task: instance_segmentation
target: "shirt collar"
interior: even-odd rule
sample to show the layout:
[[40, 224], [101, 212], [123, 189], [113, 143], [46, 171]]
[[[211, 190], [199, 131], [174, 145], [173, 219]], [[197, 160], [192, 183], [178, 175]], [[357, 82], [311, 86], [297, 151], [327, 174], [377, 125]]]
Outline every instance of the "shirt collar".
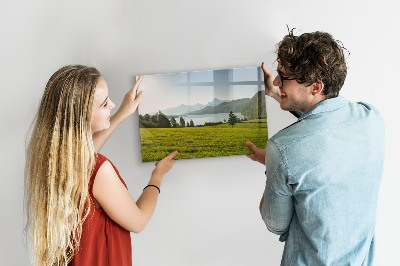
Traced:
[[311, 115], [331, 111], [339, 108], [345, 105], [351, 103], [340, 95], [339, 96], [332, 98], [327, 99], [320, 102], [304, 113], [298, 118], [298, 121], [302, 120]]

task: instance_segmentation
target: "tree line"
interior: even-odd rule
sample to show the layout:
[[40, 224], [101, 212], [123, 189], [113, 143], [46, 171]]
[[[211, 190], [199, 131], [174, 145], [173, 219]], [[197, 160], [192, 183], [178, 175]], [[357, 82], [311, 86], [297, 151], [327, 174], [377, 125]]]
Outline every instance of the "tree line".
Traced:
[[190, 127], [194, 127], [194, 123], [192, 119], [190, 122], [186, 122], [181, 115], [178, 122], [173, 116], [170, 120], [165, 114], [164, 114], [160, 111], [159, 110], [156, 114], [152, 115], [147, 114], [143, 115], [139, 115], [139, 120], [141, 129], [142, 128], [175, 128]]
[[[190, 122], [186, 122], [182, 116], [178, 120], [173, 117], [170, 119], [164, 114], [160, 110], [156, 114], [152, 115], [147, 114], [143, 115], [139, 115], [140, 128], [178, 128], [191, 127], [195, 127], [193, 120], [191, 118]], [[227, 122], [224, 118], [224, 122], [220, 121], [221, 122], [205, 122], [204, 126], [213, 126], [227, 123], [233, 127], [234, 127], [236, 123], [240, 123], [241, 121], [245, 121], [248, 119], [241, 119], [237, 118], [237, 116], [233, 114], [233, 111], [230, 111]]]

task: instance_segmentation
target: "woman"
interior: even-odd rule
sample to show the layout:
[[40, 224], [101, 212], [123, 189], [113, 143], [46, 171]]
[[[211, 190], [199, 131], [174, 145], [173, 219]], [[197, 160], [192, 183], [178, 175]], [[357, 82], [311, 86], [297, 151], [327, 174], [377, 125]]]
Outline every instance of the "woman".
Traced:
[[130, 232], [140, 233], [148, 222], [155, 208], [163, 175], [170, 170], [174, 163], [177, 150], [157, 163], [149, 182], [136, 202], [132, 198], [117, 170], [107, 158], [98, 153], [119, 123], [135, 111], [143, 95], [142, 91], [135, 98], [141, 77], [126, 95], [118, 111], [110, 119], [110, 112], [115, 106], [108, 96], [107, 84], [95, 68], [77, 65], [63, 67], [52, 75], [46, 86], [35, 121], [27, 152], [25, 188], [27, 213], [27, 229], [30, 231], [33, 265], [132, 265]]

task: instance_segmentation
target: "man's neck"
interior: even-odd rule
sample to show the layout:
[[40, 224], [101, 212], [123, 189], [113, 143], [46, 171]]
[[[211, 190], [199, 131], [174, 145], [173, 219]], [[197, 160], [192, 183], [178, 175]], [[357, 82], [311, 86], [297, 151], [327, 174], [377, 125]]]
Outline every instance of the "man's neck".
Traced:
[[308, 103], [306, 108], [303, 108], [306, 110], [299, 110], [304, 113], [308, 111], [314, 107], [314, 106], [327, 99], [325, 95], [318, 94], [318, 95], [313, 96], [313, 99]]

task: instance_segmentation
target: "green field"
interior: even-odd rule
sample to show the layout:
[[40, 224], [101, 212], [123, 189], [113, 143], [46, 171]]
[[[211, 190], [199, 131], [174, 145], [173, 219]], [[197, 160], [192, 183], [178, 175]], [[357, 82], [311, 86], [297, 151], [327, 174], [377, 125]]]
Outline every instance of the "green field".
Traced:
[[140, 128], [142, 156], [142, 161], [157, 161], [163, 158], [174, 150], [180, 151], [175, 159], [180, 159], [206, 157], [246, 154], [251, 152], [245, 145], [246, 140], [252, 141], [256, 146], [264, 148], [268, 138], [267, 119], [257, 119], [235, 124], [233, 128], [229, 125], [225, 124], [214, 126], [177, 128]]

